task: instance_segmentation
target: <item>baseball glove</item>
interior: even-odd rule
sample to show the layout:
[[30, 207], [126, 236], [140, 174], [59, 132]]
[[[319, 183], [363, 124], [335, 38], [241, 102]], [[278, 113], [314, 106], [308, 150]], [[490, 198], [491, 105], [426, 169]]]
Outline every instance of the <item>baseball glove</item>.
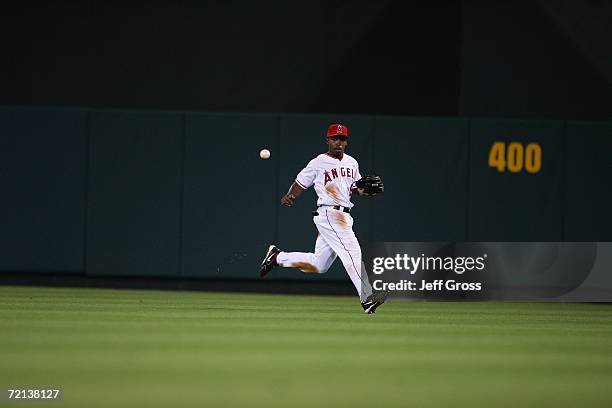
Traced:
[[363, 191], [363, 195], [373, 195], [382, 194], [384, 191], [384, 186], [380, 176], [376, 175], [366, 175], [359, 180], [355, 182], [355, 187]]

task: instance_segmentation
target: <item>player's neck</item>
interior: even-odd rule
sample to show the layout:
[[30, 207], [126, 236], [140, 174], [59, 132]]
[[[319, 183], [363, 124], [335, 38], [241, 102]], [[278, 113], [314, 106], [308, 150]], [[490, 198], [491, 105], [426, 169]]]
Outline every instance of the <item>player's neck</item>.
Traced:
[[330, 156], [339, 160], [342, 160], [343, 156], [343, 153], [338, 154], [340, 155], [335, 155], [328, 151], [326, 154]]

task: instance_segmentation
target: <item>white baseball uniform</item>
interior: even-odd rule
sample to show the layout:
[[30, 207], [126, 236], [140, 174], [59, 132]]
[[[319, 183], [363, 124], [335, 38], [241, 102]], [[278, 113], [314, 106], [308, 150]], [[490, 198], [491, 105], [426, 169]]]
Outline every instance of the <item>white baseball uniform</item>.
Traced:
[[[361, 248], [352, 228], [353, 224], [353, 219], [351, 215], [343, 210], [352, 208], [354, 204], [350, 202], [351, 190], [355, 182], [361, 178], [357, 161], [351, 156], [344, 154], [341, 160], [326, 153], [317, 156], [298, 174], [295, 181], [301, 188], [306, 189], [314, 185], [318, 198], [317, 202], [318, 208], [313, 220], [319, 232], [316, 242], [314, 253], [290, 252], [281, 252], [275, 257], [279, 266], [300, 268], [303, 272], [326, 273], [338, 255], [359, 295], [361, 302], [365, 301], [372, 291], [362, 259]], [[333, 209], [336, 205], [340, 209]]]

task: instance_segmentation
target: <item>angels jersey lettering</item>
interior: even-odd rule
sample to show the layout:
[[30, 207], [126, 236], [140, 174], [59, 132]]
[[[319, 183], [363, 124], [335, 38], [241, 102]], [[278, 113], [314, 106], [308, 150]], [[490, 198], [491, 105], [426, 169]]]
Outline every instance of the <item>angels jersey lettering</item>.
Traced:
[[345, 153], [341, 160], [333, 157], [327, 154], [321, 154], [309, 162], [305, 168], [297, 174], [296, 181], [302, 188], [306, 189], [313, 185], [318, 196], [317, 205], [339, 205], [345, 207], [352, 208], [354, 204], [350, 202], [351, 190], [355, 182], [361, 178], [357, 161], [352, 157]]

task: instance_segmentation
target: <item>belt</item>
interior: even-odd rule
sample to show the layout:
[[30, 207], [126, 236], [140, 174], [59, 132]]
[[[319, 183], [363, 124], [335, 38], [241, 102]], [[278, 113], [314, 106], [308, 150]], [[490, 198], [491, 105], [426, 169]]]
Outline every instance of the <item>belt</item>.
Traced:
[[317, 207], [323, 207], [323, 206], [327, 207], [331, 207], [336, 210], [338, 210], [348, 213], [352, 212], [351, 211], [351, 209], [347, 207], [337, 206], [338, 205], [333, 206], [327, 205], [321, 205]]

